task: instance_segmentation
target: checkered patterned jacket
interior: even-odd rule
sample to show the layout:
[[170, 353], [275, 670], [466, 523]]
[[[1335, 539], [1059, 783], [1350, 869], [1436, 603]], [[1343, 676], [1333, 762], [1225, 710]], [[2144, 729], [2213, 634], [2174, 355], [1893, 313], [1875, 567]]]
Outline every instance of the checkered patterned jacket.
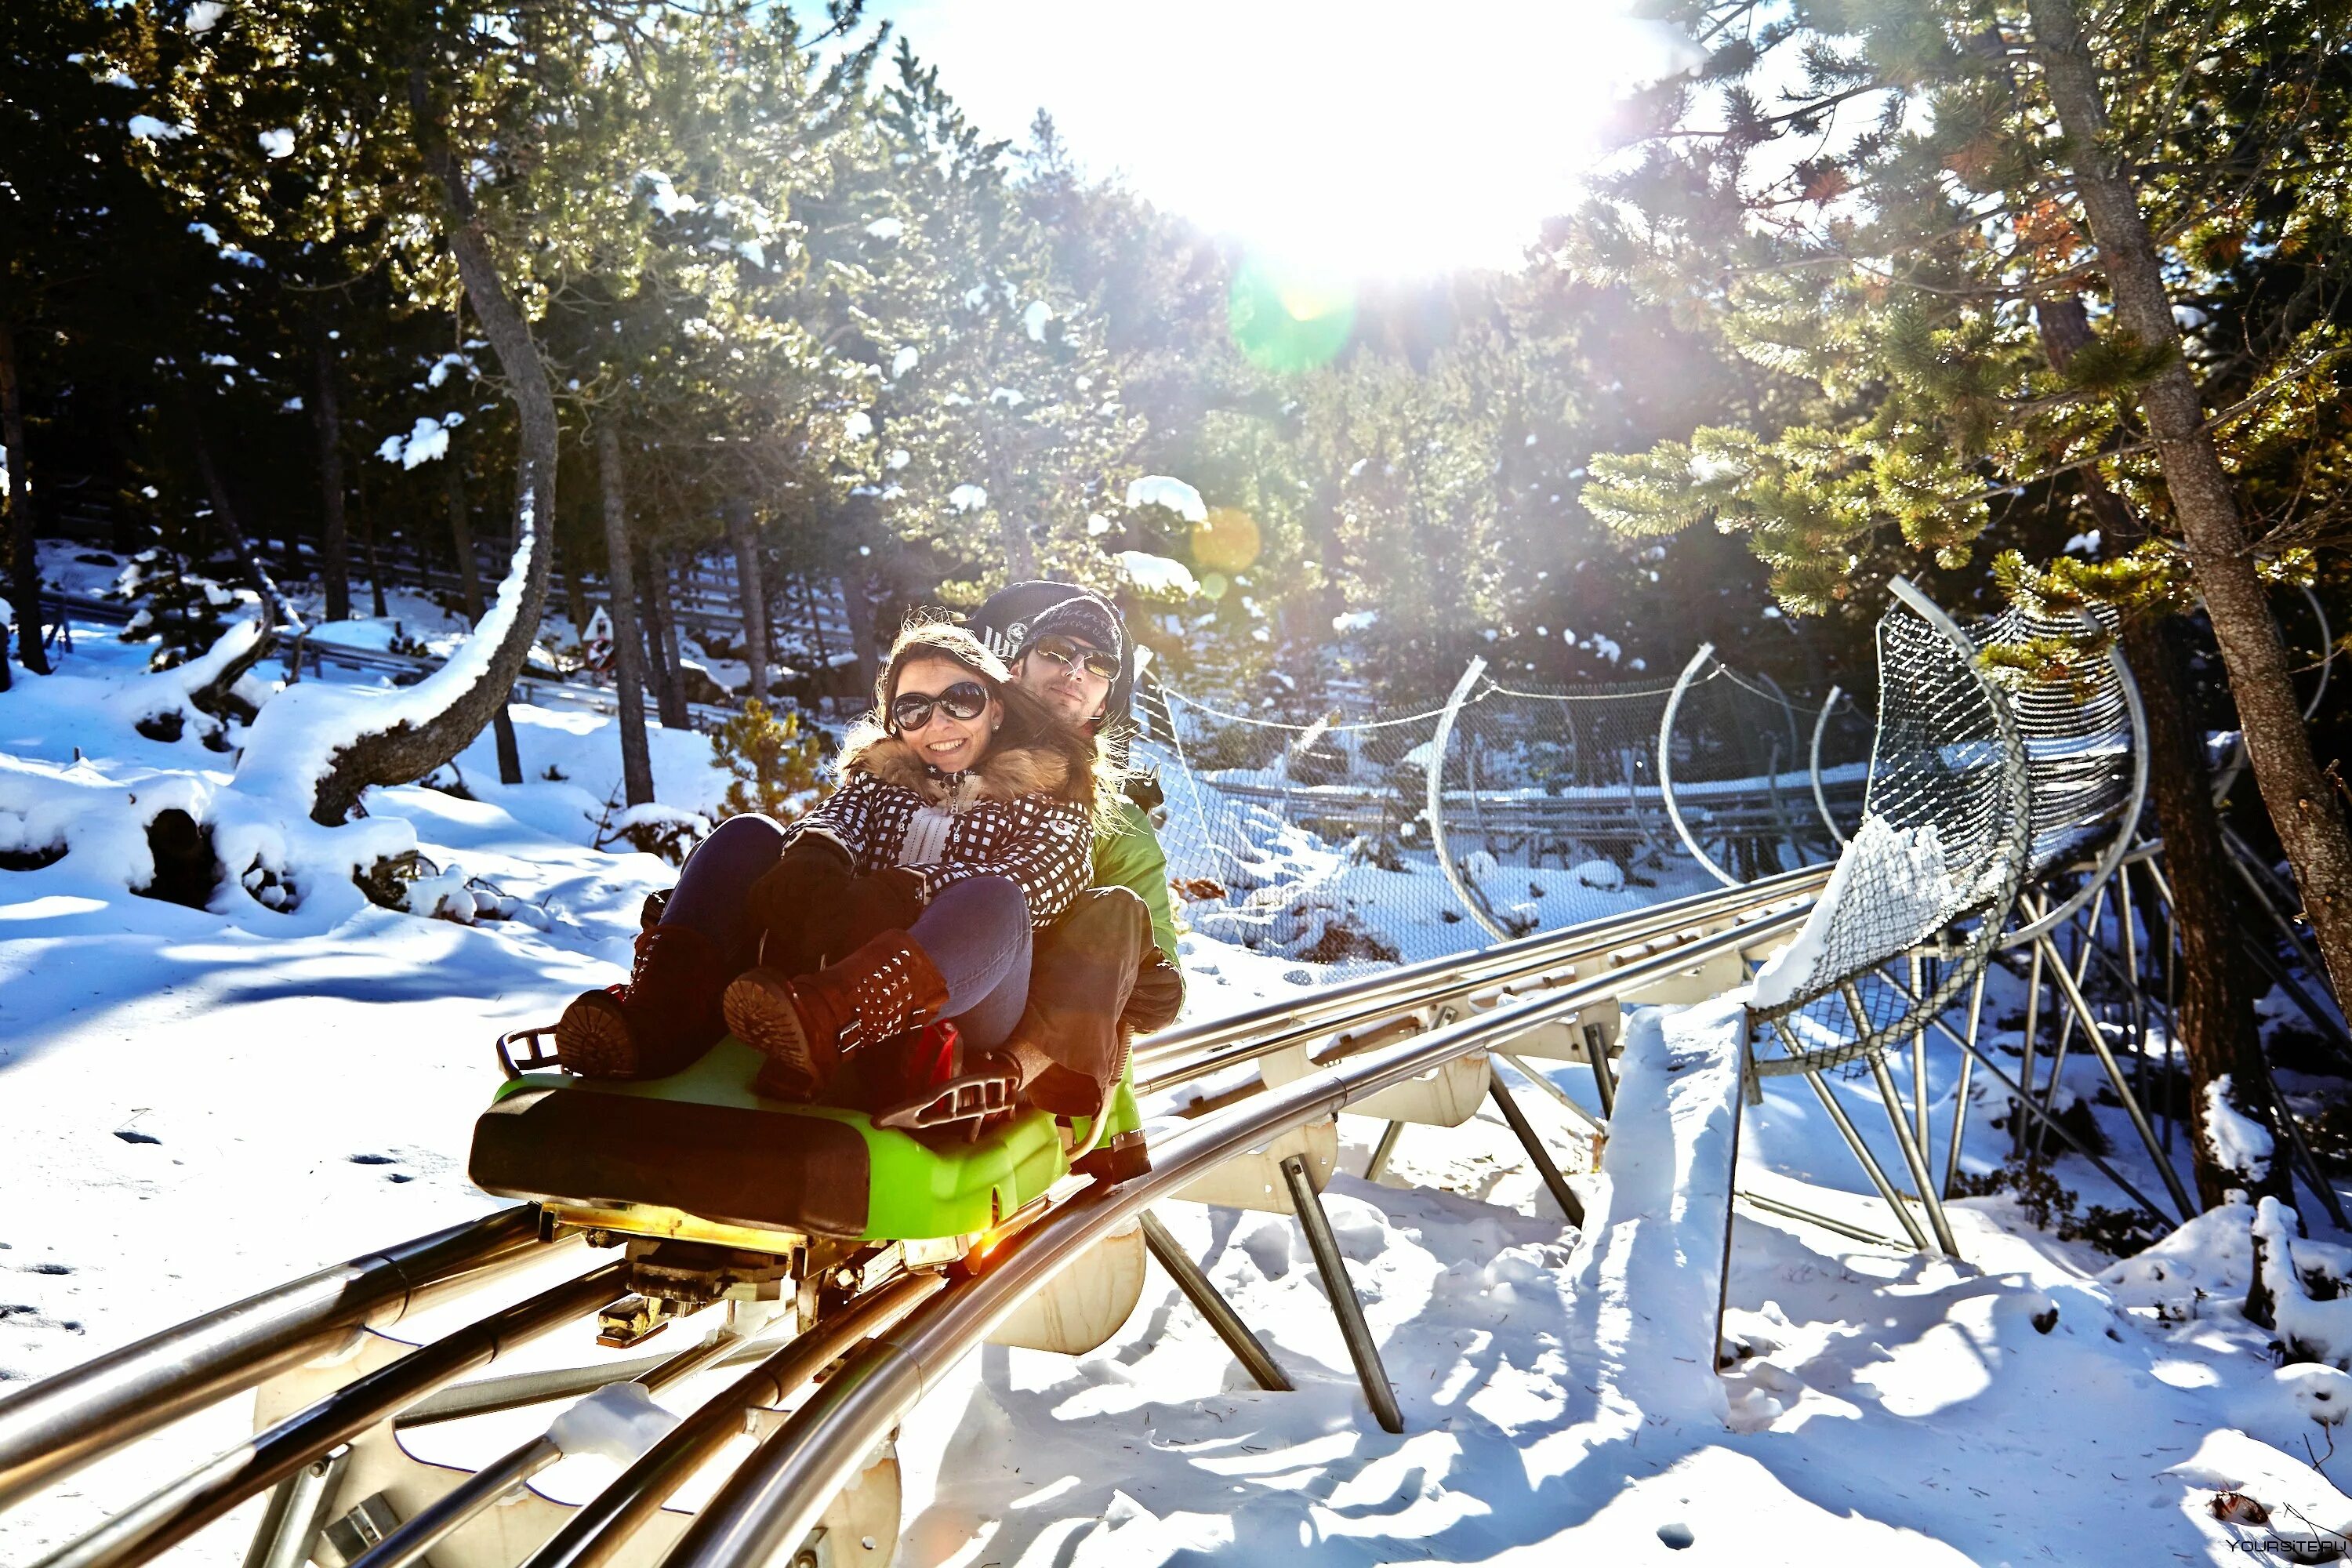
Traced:
[[1010, 747], [992, 752], [971, 772], [945, 779], [926, 767], [908, 743], [895, 736], [868, 732], [845, 747], [841, 787], [796, 824], [795, 830], [830, 837], [849, 853], [860, 876], [895, 867], [915, 814], [926, 805], [945, 805], [951, 816], [945, 847], [933, 863], [915, 868], [924, 904], [956, 881], [990, 875], [1010, 878], [1024, 892], [1033, 928], [1049, 924], [1090, 881], [1094, 828], [1091, 777], [1067, 755], [1043, 748]]

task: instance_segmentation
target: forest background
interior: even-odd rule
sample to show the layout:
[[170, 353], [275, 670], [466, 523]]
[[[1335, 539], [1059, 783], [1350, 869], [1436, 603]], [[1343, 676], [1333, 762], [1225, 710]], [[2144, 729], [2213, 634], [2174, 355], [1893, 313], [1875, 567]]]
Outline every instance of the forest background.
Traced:
[[[1183, 689], [1286, 720], [1439, 698], [1474, 654], [1506, 678], [1573, 684], [1668, 678], [1699, 642], [1801, 692], [1873, 689], [1870, 628], [1899, 570], [1958, 614], [2109, 605], [2158, 719], [2157, 809], [2191, 922], [2229, 929], [2227, 881], [2182, 847], [2213, 833], [2189, 784], [2204, 733], [2241, 729], [2231, 681], [2259, 699], [2238, 817], [2302, 878], [2325, 967], [2352, 974], [2352, 853], [2344, 847], [2341, 701], [2306, 728], [2273, 700], [2290, 674], [2252, 654], [2268, 595], [2310, 643], [2301, 587], [2346, 624], [2343, 136], [2352, 114], [2344, 6], [1858, 1], [1654, 5], [1682, 49], [1675, 69], [1614, 103], [1584, 201], [1531, 233], [1520, 266], [1398, 279], [1381, 264], [1301, 271], [1082, 168], [1045, 109], [1017, 142], [983, 137], [933, 68], [861, 8], [534, 0], [508, 7], [29, 1], [0, 16], [0, 388], [17, 666], [43, 672], [36, 539], [71, 532], [159, 552], [151, 578], [313, 584], [330, 620], [436, 568], [481, 613], [474, 541], [531, 542], [522, 610], [461, 712], [349, 749], [312, 815], [340, 820], [368, 784], [419, 776], [493, 719], [530, 647], [557, 562], [574, 627], [610, 611], [625, 715], [642, 683], [678, 723], [685, 696], [667, 589], [684, 562], [724, 553], [746, 591], [740, 641], [707, 648], [784, 696], [855, 695], [905, 612], [1049, 574], [1115, 592]], [[853, 644], [836, 668], [776, 646], [776, 624], [838, 582]], [[164, 584], [158, 662], [187, 656], [220, 629], [215, 594]], [[2188, 998], [2185, 1034], [2232, 1018], [2210, 1060], [2252, 1047], [2242, 993]], [[1998, 674], [2063, 681], [2097, 636]], [[1213, 113], [1204, 99], [1139, 89], [1138, 113]]]

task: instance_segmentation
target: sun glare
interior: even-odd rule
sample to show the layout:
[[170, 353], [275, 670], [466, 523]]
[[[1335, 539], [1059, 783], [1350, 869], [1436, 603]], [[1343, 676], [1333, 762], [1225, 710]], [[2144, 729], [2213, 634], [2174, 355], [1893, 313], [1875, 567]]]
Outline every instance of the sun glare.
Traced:
[[1515, 264], [1544, 218], [1572, 205], [1611, 99], [1682, 62], [1675, 42], [1607, 0], [1510, 0], [1458, 7], [1286, 0], [1201, 0], [1181, 7], [1107, 5], [1093, 0], [927, 0], [891, 10], [918, 51], [938, 61], [945, 82], [992, 135], [1019, 135], [1040, 106], [1052, 113], [1070, 151], [1092, 174], [1116, 171], [1153, 203], [1240, 240], [1266, 268], [1276, 303], [1293, 322], [1328, 322], [1347, 310], [1349, 282]]

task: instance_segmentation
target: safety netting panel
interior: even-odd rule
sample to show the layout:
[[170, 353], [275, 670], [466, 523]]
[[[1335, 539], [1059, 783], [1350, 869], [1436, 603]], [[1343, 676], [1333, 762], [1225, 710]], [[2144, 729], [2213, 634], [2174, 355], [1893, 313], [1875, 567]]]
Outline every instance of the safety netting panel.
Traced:
[[[1802, 721], [1795, 705], [1771, 683], [1713, 660], [1685, 686], [1669, 727], [1653, 742], [1667, 747], [1668, 788], [1685, 829], [1711, 861], [1737, 881], [1750, 881], [1832, 858], [1838, 847], [1816, 805], [1808, 713]], [[1850, 823], [1860, 812], [1869, 771], [1865, 756], [1853, 755], [1827, 763], [1818, 783], [1832, 809]]]
[[1364, 694], [1339, 690], [1317, 702], [1208, 700], [1153, 682], [1139, 692], [1136, 761], [1155, 775], [1164, 799], [1160, 832], [1182, 920], [1194, 930], [1264, 954], [1331, 966], [1315, 972], [1329, 979], [1470, 949], [1490, 940], [1447, 881], [1436, 858], [1425, 818], [1426, 763], [1445, 700], [1380, 706]]
[[1508, 936], [1557, 928], [1709, 889], [1716, 885], [1682, 847], [1665, 811], [1656, 764], [1657, 733], [1673, 681], [1559, 686], [1480, 679], [1465, 695], [1444, 738], [1440, 781], [1444, 813], [1442, 854], [1491, 929]]
[[[1759, 1071], [1822, 1068], [1858, 1057], [1926, 1020], [1979, 968], [2025, 875], [2032, 818], [2021, 742], [2000, 700], [1974, 665], [1973, 649], [1900, 600], [1883, 616], [1877, 632], [1881, 701], [1863, 818], [1815, 909], [1795, 941], [1758, 975], [1755, 1009], [1774, 1029], [1790, 1059], [1758, 1061]], [[1935, 942], [1933, 961], [1889, 973], [1894, 960], [1914, 958]], [[1972, 920], [1976, 929], [1956, 943], [1945, 933]]]
[[[2137, 796], [2136, 729], [2123, 674], [2113, 656], [2103, 654], [2071, 665], [2074, 673], [2017, 679], [2008, 689], [2009, 700], [2023, 742], [2032, 789], [2032, 841], [2029, 874], [2038, 876], [2083, 857], [2134, 825], [2120, 821]], [[2097, 627], [2045, 619], [2013, 610], [1970, 629], [1979, 646], [2050, 647], [2113, 639], [2115, 613], [2102, 608]]]

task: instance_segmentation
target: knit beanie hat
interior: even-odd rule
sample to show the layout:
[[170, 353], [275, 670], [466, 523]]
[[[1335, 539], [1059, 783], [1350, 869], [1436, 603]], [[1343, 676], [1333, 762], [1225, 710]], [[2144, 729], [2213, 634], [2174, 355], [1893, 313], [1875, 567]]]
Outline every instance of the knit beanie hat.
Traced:
[[1085, 642], [1125, 664], [1126, 640], [1118, 615], [1108, 603], [1094, 594], [1080, 592], [1047, 608], [1031, 621], [1015, 651], [1013, 663], [1028, 654], [1041, 637], [1055, 634]]

